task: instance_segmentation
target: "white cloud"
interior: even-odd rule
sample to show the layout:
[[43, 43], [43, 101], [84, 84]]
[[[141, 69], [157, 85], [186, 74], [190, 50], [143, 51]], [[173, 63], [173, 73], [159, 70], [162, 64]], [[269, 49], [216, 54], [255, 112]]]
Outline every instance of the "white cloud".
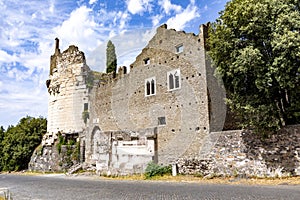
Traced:
[[[47, 116], [47, 91], [45, 85], [45, 80], [47, 79], [49, 66], [49, 58], [52, 53], [55, 35], [52, 29], [59, 21], [66, 17], [67, 11], [62, 11], [64, 8], [69, 9], [69, 4], [64, 2], [64, 6], [59, 6], [55, 9], [55, 3], [60, 3], [53, 0], [43, 1], [35, 0], [29, 1], [16, 0], [14, 1], [6, 1], [0, 3], [0, 65], [0, 75], [1, 85], [0, 92], [1, 96], [0, 101], [1, 113], [8, 113], [5, 115], [0, 115], [0, 124], [5, 126], [16, 123], [22, 117], [27, 115], [36, 116]], [[58, 16], [56, 12], [60, 12]]]
[[55, 5], [54, 4], [54, 0], [51, 0], [50, 3], [49, 12], [54, 13]]
[[5, 62], [7, 63], [7, 62], [11, 63], [9, 62], [17, 62], [19, 60], [16, 55], [9, 55], [7, 52], [0, 49], [0, 64]]
[[97, 0], [89, 0], [89, 4], [91, 5], [97, 2]]
[[156, 15], [152, 17], [151, 16], [152, 22], [152, 26], [155, 27], [158, 25], [159, 25], [160, 21], [163, 17], [163, 15]]
[[172, 4], [170, 0], [162, 0], [164, 1], [159, 1], [158, 3], [164, 10], [167, 15], [171, 13], [169, 12], [173, 10], [177, 13], [181, 11], [182, 9], [182, 7], [178, 5], [174, 4]]
[[189, 22], [195, 18], [200, 16], [198, 12], [198, 8], [195, 4], [194, 6], [194, 1], [192, 0], [190, 4], [181, 12], [177, 14], [173, 17], [167, 20], [167, 22], [166, 22], [169, 28], [173, 28], [177, 30], [183, 30], [188, 22]]
[[[79, 46], [85, 50], [89, 49], [89, 48], [94, 46], [93, 42], [89, 39], [96, 35], [94, 30], [97, 26], [93, 18], [94, 17], [90, 15], [91, 9], [86, 7], [87, 6], [81, 6], [75, 10], [71, 13], [69, 18], [66, 20], [59, 26], [54, 29], [59, 39], [63, 41], [69, 45], [69, 44], [73, 44]], [[67, 47], [63, 46], [62, 48], [64, 49]]]
[[127, 0], [127, 7], [128, 11], [132, 14], [141, 14], [146, 11], [151, 11], [152, 9], [152, 7], [151, 2], [154, 0]]
[[[0, 116], [0, 124], [6, 126], [10, 124], [17, 124], [18, 120], [27, 115], [36, 117], [47, 114], [47, 96], [44, 91], [44, 87], [40, 89], [33, 84], [29, 83], [25, 83], [25, 85], [21, 85], [20, 82], [13, 81], [13, 82], [9, 81], [10, 84], [6, 84], [5, 88], [3, 88], [7, 93], [1, 94], [0, 102], [0, 110], [5, 112], [6, 114]], [[0, 92], [1, 93], [1, 89]]]
[[125, 12], [121, 14], [120, 19], [120, 23], [119, 27], [122, 31], [125, 27], [126, 25], [126, 22], [130, 19], [128, 14], [129, 13]]
[[[135, 29], [131, 31], [126, 31], [125, 33], [116, 35], [110, 39], [116, 47], [117, 61], [118, 66], [125, 66], [129, 67], [130, 64], [134, 62], [136, 57], [147, 44], [152, 37], [153, 37], [155, 33], [155, 29]], [[101, 71], [105, 71], [106, 53], [106, 46], [107, 42], [105, 42], [99, 46], [92, 52], [91, 52], [87, 58], [88, 65], [94, 70]]]

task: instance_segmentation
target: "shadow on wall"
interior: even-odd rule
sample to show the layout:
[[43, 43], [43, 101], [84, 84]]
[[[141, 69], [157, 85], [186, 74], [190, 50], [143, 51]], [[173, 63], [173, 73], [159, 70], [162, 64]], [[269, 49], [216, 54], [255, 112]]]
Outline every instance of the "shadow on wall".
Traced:
[[283, 173], [290, 173], [291, 175], [295, 175], [295, 170], [300, 164], [300, 125], [293, 125], [295, 126], [290, 126], [275, 133], [267, 138], [263, 138], [258, 134], [254, 134], [249, 131], [243, 132], [242, 136], [242, 140], [245, 146], [244, 153], [246, 153], [248, 159], [253, 160], [259, 160], [264, 161], [268, 169], [274, 170], [281, 169]]

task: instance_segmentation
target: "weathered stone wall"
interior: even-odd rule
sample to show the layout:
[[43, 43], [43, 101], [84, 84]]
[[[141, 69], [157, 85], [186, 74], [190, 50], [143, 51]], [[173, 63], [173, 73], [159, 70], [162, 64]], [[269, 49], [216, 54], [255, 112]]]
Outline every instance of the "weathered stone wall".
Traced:
[[[164, 164], [168, 164], [174, 161], [179, 157], [183, 155], [193, 155], [200, 150], [203, 138], [216, 123], [210, 124], [209, 118], [216, 112], [209, 116], [209, 107], [207, 75], [214, 70], [206, 71], [210, 64], [207, 60], [204, 44], [203, 26], [201, 26], [199, 35], [190, 34], [169, 29], [164, 25], [157, 29], [157, 34], [152, 38], [148, 44], [130, 67], [130, 74], [124, 74], [122, 69], [119, 73], [116, 79], [110, 79], [100, 80], [97, 87], [93, 88], [90, 98], [90, 104], [91, 108], [88, 134], [86, 138], [87, 143], [86, 156], [87, 163], [90, 159], [91, 135], [94, 127], [97, 126], [104, 131], [116, 130], [133, 131], [157, 127], [158, 131], [157, 141], [158, 145], [158, 162]], [[178, 69], [180, 72], [180, 88], [173, 90], [169, 90], [167, 72]], [[146, 96], [145, 80], [154, 77], [155, 81], [155, 95]], [[165, 124], [160, 124], [158, 118], [165, 117]], [[177, 52], [179, 45], [183, 47], [182, 51]], [[212, 87], [212, 91], [219, 93]], [[222, 130], [221, 126], [216, 130]]]
[[269, 137], [269, 138], [264, 139], [259, 135], [254, 134], [249, 131], [232, 131], [214, 132], [210, 138], [217, 139], [204, 148], [208, 148], [205, 155], [191, 158], [186, 157], [180, 158], [177, 162], [179, 173], [184, 174], [200, 174], [204, 175], [241, 176], [247, 176], [270, 177], [279, 176], [300, 175], [300, 125], [295, 126], [290, 126]]
[[32, 156], [28, 167], [29, 171], [53, 172], [62, 172], [66, 171], [72, 166], [78, 163], [79, 160], [77, 156], [77, 149], [76, 145], [64, 145], [61, 147], [61, 151], [59, 152], [57, 148], [57, 142], [51, 146], [39, 146], [34, 152]]
[[[166, 165], [176, 161], [180, 157], [194, 157], [199, 155], [201, 148], [205, 143], [209, 132], [222, 130], [225, 117], [225, 107], [223, 102], [224, 94], [213, 75], [213, 69], [206, 54], [205, 42], [208, 27], [204, 24], [200, 27], [198, 35], [167, 29], [167, 25], [163, 25], [157, 29], [156, 34], [137, 57], [134, 63], [130, 66], [130, 70], [122, 67], [116, 77], [110, 74], [91, 72], [86, 64], [84, 55], [76, 46], [71, 46], [64, 52], [60, 54], [58, 38], [56, 42], [55, 54], [51, 56], [50, 75], [47, 84], [49, 95], [48, 118], [48, 131], [43, 140], [43, 146], [52, 146], [57, 140], [57, 133], [76, 134], [81, 142], [80, 146], [81, 161], [89, 165], [97, 164], [98, 168], [103, 165], [110, 170], [114, 168], [118, 170], [130, 169], [134, 171], [138, 171], [151, 160]], [[123, 168], [119, 164], [119, 151], [126, 148], [136, 152], [141, 146], [134, 145], [130, 147], [124, 147], [117, 139], [115, 144], [104, 133], [129, 132], [137, 132], [140, 138], [142, 132], [150, 129], [157, 130], [154, 156], [134, 154], [122, 155], [128, 158], [126, 164], [122, 161]], [[105, 143], [112, 146], [108, 155], [106, 151], [101, 159], [94, 149], [101, 149]], [[147, 85], [147, 79], [151, 84], [151, 94], [147, 94], [150, 90]], [[103, 141], [97, 139], [96, 135], [102, 133]], [[148, 145], [152, 142], [147, 138]], [[169, 85], [177, 86], [172, 89]], [[136, 167], [142, 163], [142, 167]]]
[[84, 110], [84, 104], [88, 102], [88, 95], [89, 91], [86, 84], [86, 80], [88, 75], [89, 69], [85, 62], [85, 57], [83, 52], [79, 51], [77, 47], [71, 45], [67, 50], [62, 53], [56, 50], [55, 54], [51, 58], [51, 66], [54, 66], [53, 61], [56, 67], [51, 68], [51, 74], [47, 82], [47, 86], [49, 94], [48, 115], [48, 119], [47, 130], [48, 134], [55, 134], [59, 131], [63, 133], [82, 132], [85, 127], [84, 121], [82, 118], [82, 114]]
[[[72, 45], [62, 53], [60, 53], [58, 39], [56, 39], [56, 47], [54, 55], [51, 56], [50, 71], [49, 79], [46, 82], [49, 94], [48, 107], [47, 133], [44, 135], [41, 146], [40, 151], [35, 151], [29, 164], [29, 169], [35, 171], [62, 171], [66, 170], [76, 163], [79, 158], [71, 158], [68, 156], [74, 147], [66, 146], [62, 146], [62, 150], [59, 154], [57, 150], [58, 134], [60, 133], [67, 136], [79, 138], [83, 137], [86, 127], [83, 115], [84, 110], [87, 114], [88, 119], [89, 105], [89, 94], [90, 90], [88, 86], [90, 71], [89, 67], [86, 64], [84, 53], [78, 50], [78, 47]], [[86, 118], [86, 123], [89, 121]], [[86, 148], [82, 148], [83, 151]], [[75, 153], [79, 155], [79, 152]]]
[[93, 130], [91, 149], [89, 163], [95, 166], [98, 173], [103, 174], [110, 174], [121, 175], [137, 173], [143, 173], [146, 167], [148, 162], [155, 160], [157, 156], [155, 151], [156, 135], [156, 129], [149, 129], [142, 131], [137, 132], [129, 131], [131, 132], [121, 131], [109, 131], [103, 132], [97, 127]]

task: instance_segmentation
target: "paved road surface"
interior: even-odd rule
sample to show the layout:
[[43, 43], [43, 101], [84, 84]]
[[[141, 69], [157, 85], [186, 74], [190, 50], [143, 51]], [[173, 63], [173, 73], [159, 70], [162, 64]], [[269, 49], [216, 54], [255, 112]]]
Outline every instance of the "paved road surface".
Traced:
[[63, 175], [29, 176], [7, 174], [0, 174], [0, 187], [7, 187], [12, 193], [15, 200], [81, 200], [116, 199], [120, 200], [127, 199], [176, 199], [180, 200], [205, 199], [229, 199], [233, 200], [244, 199], [248, 200], [253, 199], [275, 199], [300, 200], [300, 186], [244, 186], [222, 185], [208, 185], [193, 183], [175, 183], [165, 182], [143, 181], [128, 181], [104, 180], [97, 178], [81, 178], [67, 177]]

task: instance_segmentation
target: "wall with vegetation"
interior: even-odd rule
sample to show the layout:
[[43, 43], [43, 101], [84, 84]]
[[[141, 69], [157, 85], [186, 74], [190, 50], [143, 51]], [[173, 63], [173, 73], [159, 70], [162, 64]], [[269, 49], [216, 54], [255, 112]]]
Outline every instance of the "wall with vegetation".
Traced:
[[203, 155], [200, 154], [199, 157], [189, 158], [180, 158], [177, 162], [179, 173], [184, 174], [197, 174], [205, 176], [245, 176], [250, 177], [254, 176], [261, 177], [268, 177], [300, 175], [300, 125], [295, 125], [293, 126], [289, 126], [273, 134], [263, 137], [259, 134], [255, 134], [250, 131], [233, 131], [213, 132], [211, 136], [212, 141], [207, 140], [206, 150], [202, 151]]

